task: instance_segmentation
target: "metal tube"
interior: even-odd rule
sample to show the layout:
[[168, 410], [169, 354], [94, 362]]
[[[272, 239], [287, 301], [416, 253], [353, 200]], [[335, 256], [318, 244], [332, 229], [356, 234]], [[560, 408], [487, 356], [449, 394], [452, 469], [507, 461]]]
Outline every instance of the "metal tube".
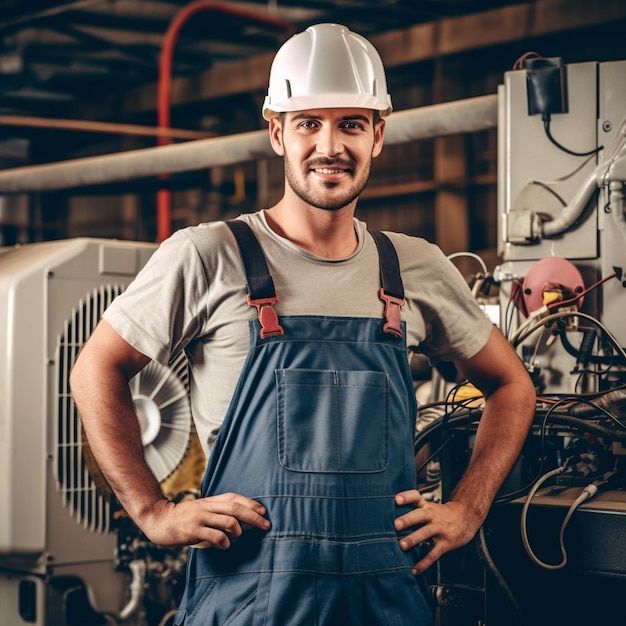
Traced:
[[384, 141], [385, 145], [399, 144], [421, 139], [429, 139], [457, 134], [475, 132], [497, 127], [498, 117], [498, 96], [494, 94], [401, 111], [391, 114], [388, 118]]
[[595, 169], [587, 177], [583, 183], [579, 188], [571, 202], [560, 210], [559, 214], [552, 220], [541, 223], [541, 237], [548, 238], [562, 234], [574, 224], [579, 219], [594, 193], [597, 189], [597, 173]]
[[[162, 174], [172, 174], [256, 160], [275, 156], [270, 144], [267, 129], [234, 135], [198, 140], [180, 144], [161, 146], [112, 154], [71, 160], [48, 164], [21, 167], [0, 171], [0, 193], [18, 193], [64, 189], [130, 180]], [[464, 100], [417, 108], [394, 113], [387, 118], [385, 141], [387, 145], [462, 133], [474, 132], [497, 126], [497, 95], [488, 95]]]

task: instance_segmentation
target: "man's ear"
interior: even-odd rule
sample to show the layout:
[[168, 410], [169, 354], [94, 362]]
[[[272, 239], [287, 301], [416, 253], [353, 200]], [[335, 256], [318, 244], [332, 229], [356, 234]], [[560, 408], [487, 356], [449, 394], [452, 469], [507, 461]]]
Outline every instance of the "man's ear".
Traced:
[[384, 119], [379, 119], [374, 127], [374, 142], [372, 150], [372, 158], [377, 157], [381, 153], [383, 145], [385, 127], [386, 123]]
[[269, 121], [269, 133], [271, 145], [275, 153], [279, 156], [284, 156], [284, 150], [282, 132], [282, 124], [279, 116], [273, 116]]

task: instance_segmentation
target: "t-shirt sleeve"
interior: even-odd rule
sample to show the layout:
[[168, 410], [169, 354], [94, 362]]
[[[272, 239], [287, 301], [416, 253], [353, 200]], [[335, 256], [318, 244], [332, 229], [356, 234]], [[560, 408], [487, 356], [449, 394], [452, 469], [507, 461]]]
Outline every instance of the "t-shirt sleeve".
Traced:
[[147, 356], [165, 365], [176, 355], [199, 333], [205, 314], [203, 294], [207, 292], [205, 273], [196, 248], [183, 231], [178, 231], [163, 242], [124, 292], [115, 298], [103, 314], [103, 318], [132, 346]]
[[465, 279], [456, 267], [437, 246], [422, 239], [403, 235], [394, 240], [399, 253], [404, 283], [408, 323], [415, 326], [408, 332], [415, 342], [410, 348], [428, 357], [431, 362], [463, 360], [474, 356], [487, 342], [494, 325], [479, 305]]

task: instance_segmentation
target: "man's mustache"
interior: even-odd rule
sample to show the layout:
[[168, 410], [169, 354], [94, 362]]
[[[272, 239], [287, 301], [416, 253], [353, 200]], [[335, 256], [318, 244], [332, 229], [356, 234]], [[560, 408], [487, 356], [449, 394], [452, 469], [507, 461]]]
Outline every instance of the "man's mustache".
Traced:
[[305, 162], [305, 167], [308, 169], [322, 168], [335, 169], [341, 169], [354, 170], [354, 162], [351, 160], [324, 158], [316, 158]]

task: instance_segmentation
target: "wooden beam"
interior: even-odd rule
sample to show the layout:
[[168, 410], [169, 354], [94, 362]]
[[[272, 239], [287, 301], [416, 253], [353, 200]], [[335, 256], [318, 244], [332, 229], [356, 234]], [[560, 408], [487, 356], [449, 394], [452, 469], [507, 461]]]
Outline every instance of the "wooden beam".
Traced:
[[[270, 53], [235, 62], [222, 64], [193, 77], [173, 77], [171, 83], [170, 102], [172, 107], [180, 105], [203, 102], [218, 98], [240, 94], [266, 88], [274, 53]], [[149, 112], [156, 109], [157, 97], [157, 84], [134, 89], [125, 96], [121, 112], [126, 115]]]
[[[619, 0], [539, 0], [529, 3], [509, 6], [466, 16], [450, 18], [430, 23], [417, 25], [407, 29], [391, 31], [371, 38], [372, 42], [378, 49], [388, 69], [399, 66], [459, 53], [468, 50], [500, 45], [512, 42], [626, 19], [626, 2]], [[266, 89], [270, 66], [274, 52], [239, 61], [220, 65], [193, 77], [174, 77], [172, 81], [171, 103], [173, 107]], [[134, 89], [124, 96], [123, 114], [129, 115], [153, 111], [156, 107], [156, 85]], [[111, 108], [107, 105], [102, 111], [97, 111], [95, 117], [106, 117]]]
[[183, 129], [150, 127], [131, 124], [122, 124], [84, 120], [62, 119], [16, 115], [6, 115], [0, 114], [0, 126], [11, 126], [53, 129], [97, 133], [105, 133], [125, 135], [155, 137], [162, 136], [174, 139], [194, 140], [217, 136], [215, 133]]
[[[435, 198], [435, 240], [445, 254], [469, 250], [470, 241], [468, 196], [463, 191], [459, 191], [448, 185], [451, 181], [463, 180], [467, 184], [468, 168], [464, 138], [461, 134], [434, 139], [434, 177], [438, 188]], [[463, 93], [463, 86], [459, 76], [459, 68], [445, 59], [439, 59], [435, 64], [434, 87], [434, 95], [436, 99], [443, 102], [456, 99]]]

